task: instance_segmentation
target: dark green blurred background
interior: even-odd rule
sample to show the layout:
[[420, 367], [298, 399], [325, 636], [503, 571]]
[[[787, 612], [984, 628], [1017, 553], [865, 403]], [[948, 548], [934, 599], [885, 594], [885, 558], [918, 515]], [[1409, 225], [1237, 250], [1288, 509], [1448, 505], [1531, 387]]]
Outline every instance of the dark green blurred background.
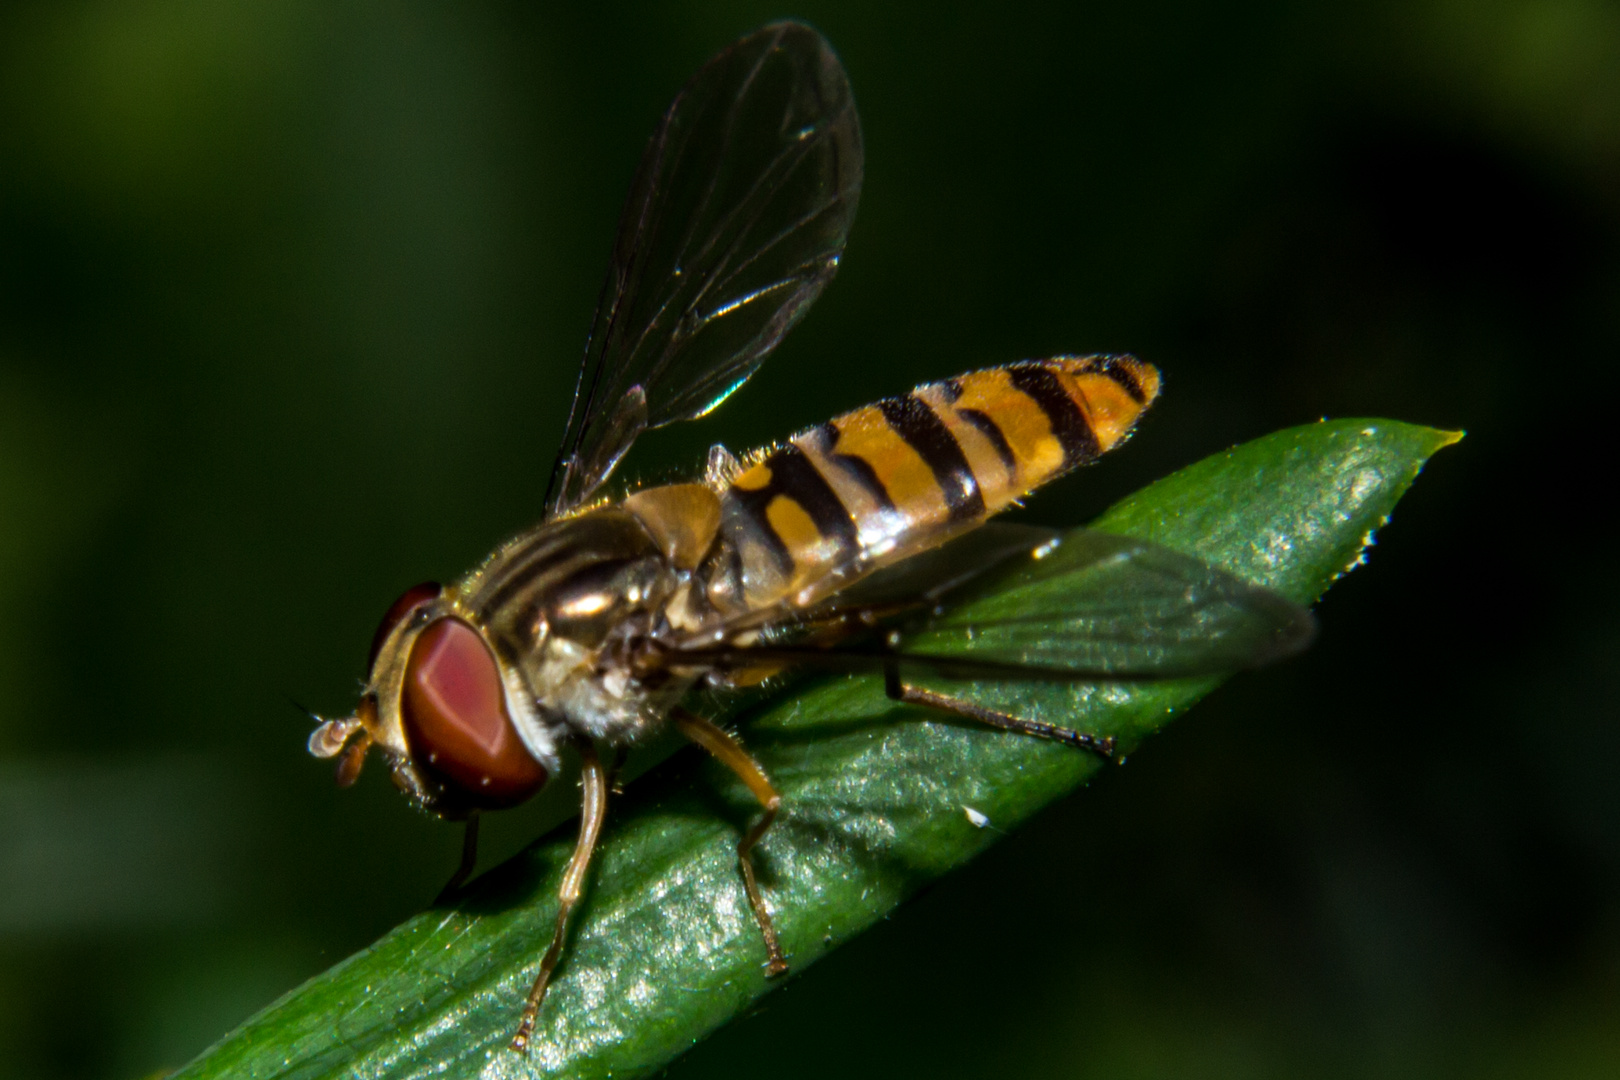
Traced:
[[[643, 141], [682, 80], [716, 49], [769, 18], [798, 14], [827, 32], [848, 66], [866, 128], [867, 185], [841, 276], [761, 375], [707, 423], [649, 438], [630, 465], [638, 476], [671, 476], [716, 439], [743, 448], [934, 376], [1054, 352], [1134, 350], [1166, 372], [1166, 396], [1124, 453], [1036, 499], [1032, 519], [1075, 524], [1149, 480], [1238, 441], [1321, 416], [1379, 415], [1471, 430], [1422, 477], [1370, 559], [1326, 601], [1319, 644], [1304, 660], [1237, 680], [1103, 779], [788, 987], [672, 1068], [671, 1076], [1491, 1077], [1620, 1075], [1620, 623], [1605, 507], [1614, 496], [1613, 371], [1620, 330], [1620, 9], [1605, 0], [1024, 4], [578, 5], [74, 0], [0, 10], [0, 1077], [133, 1077], [186, 1059], [251, 1012], [425, 905], [453, 866], [457, 831], [408, 811], [378, 771], [342, 794], [302, 750], [308, 724], [287, 701], [347, 709], [377, 617], [406, 584], [455, 575], [535, 516], [618, 209]], [[492, 828], [490, 857], [514, 851], [547, 820], [542, 806]]]

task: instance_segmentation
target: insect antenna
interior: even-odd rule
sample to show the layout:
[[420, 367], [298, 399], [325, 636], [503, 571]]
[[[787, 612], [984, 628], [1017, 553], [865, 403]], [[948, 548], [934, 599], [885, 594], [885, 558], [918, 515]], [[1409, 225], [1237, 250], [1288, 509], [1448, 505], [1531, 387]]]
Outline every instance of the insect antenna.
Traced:
[[319, 724], [309, 735], [308, 750], [313, 756], [323, 759], [337, 758], [336, 779], [339, 787], [349, 787], [356, 781], [362, 769], [366, 755], [373, 743], [373, 738], [360, 715], [330, 719], [323, 717], [289, 697], [293, 706]]

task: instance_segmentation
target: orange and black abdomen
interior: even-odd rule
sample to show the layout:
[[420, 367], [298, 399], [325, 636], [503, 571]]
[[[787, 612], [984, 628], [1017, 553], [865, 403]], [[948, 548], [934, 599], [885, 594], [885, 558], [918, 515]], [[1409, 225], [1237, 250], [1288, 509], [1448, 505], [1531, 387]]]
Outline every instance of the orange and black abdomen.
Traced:
[[1159, 391], [1159, 375], [1152, 366], [1125, 356], [1056, 357], [988, 369], [919, 387], [903, 397], [884, 400], [797, 435], [736, 477], [722, 495], [721, 549], [737, 589], [722, 606], [758, 608], [786, 599], [799, 606], [813, 603], [860, 574], [935, 545], [995, 514], [1035, 488], [1119, 445]]

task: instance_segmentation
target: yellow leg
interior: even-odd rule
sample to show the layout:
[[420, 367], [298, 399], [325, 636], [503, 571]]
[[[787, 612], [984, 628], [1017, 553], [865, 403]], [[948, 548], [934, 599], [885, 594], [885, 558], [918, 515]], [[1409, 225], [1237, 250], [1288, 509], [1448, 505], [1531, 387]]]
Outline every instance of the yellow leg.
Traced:
[[582, 812], [580, 832], [574, 852], [567, 866], [559, 891], [559, 908], [552, 941], [542, 960], [540, 969], [526, 1001], [518, 1030], [512, 1042], [513, 1050], [526, 1051], [551, 976], [560, 959], [564, 945], [569, 917], [582, 895], [585, 877], [605, 818], [608, 789], [606, 773], [593, 747], [586, 743], [580, 747], [582, 762]]
[[891, 666], [885, 671], [886, 693], [893, 700], [925, 706], [966, 718], [1003, 730], [1049, 740], [1089, 751], [1105, 759], [1112, 759], [1116, 744], [1114, 737], [1101, 737], [1038, 721], [1026, 720], [963, 700], [902, 683], [896, 668]]
[[683, 735], [707, 751], [736, 774], [761, 804], [764, 813], [738, 845], [738, 861], [747, 896], [767, 948], [768, 960], [765, 972], [768, 978], [778, 976], [788, 971], [788, 964], [782, 951], [774, 925], [757, 882], [750, 853], [774, 822], [780, 808], [781, 798], [762, 768], [747, 752], [735, 738], [708, 720], [677, 708], [673, 714], [676, 725]]

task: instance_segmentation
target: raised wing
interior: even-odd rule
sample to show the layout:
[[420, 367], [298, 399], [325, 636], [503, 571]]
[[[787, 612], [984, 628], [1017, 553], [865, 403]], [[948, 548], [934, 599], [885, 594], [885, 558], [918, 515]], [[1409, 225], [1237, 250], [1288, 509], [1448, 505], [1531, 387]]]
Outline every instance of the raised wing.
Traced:
[[836, 270], [855, 212], [862, 180], [863, 154], [859, 124], [846, 74], [825, 39], [808, 25], [783, 21], [753, 33], [714, 57], [682, 88], [647, 146], [623, 212], [548, 498], [548, 513], [559, 516], [588, 501], [642, 431], [708, 413], [743, 383], [819, 294]]
[[[944, 609], [920, 625], [878, 641], [854, 639], [830, 645], [793, 639], [746, 647], [721, 647], [681, 652], [722, 669], [758, 667], [771, 662], [850, 670], [892, 666], [921, 668], [949, 678], [1084, 681], [1128, 681], [1206, 676], [1261, 665], [1304, 649], [1315, 632], [1311, 613], [1278, 595], [1190, 557], [1141, 540], [1081, 528], [1065, 534], [1057, 546], [1040, 545], [1043, 556], [1028, 561], [990, 594]], [[852, 628], [862, 625], [860, 609], [839, 602], [806, 626], [810, 637], [836, 621]], [[891, 602], [870, 609], [881, 618], [895, 610]]]

